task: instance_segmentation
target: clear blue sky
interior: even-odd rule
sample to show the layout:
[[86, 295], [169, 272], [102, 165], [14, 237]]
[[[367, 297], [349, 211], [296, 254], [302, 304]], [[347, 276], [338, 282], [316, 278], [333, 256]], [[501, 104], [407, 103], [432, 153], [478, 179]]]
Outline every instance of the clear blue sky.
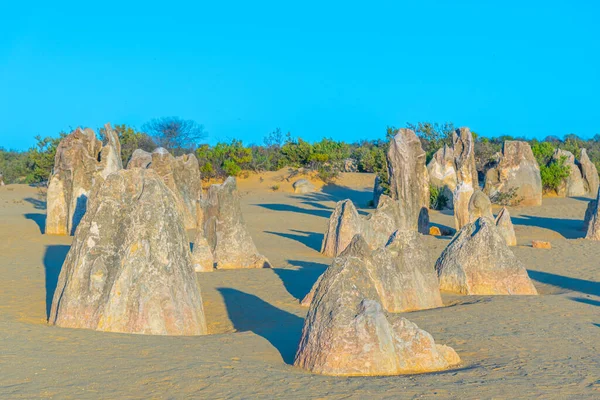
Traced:
[[465, 125], [485, 136], [505, 134], [541, 137], [574, 133], [586, 137], [600, 132], [600, 1], [395, 1], [383, 2], [269, 1], [63, 1], [4, 1], [0, 6], [0, 147], [24, 149], [34, 144], [33, 135], [52, 135], [79, 125], [97, 128], [107, 121], [138, 126], [151, 118], [175, 115], [202, 123], [209, 133], [208, 143], [240, 137], [245, 143], [261, 142], [263, 136], [278, 127], [310, 141], [326, 136], [350, 141], [383, 136], [387, 125], [403, 126], [407, 121], [451, 121], [458, 125]]

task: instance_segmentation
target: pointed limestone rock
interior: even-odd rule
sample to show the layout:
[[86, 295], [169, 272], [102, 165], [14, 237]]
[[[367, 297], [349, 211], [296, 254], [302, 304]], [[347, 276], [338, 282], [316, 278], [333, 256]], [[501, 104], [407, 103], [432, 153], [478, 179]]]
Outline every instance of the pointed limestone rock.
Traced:
[[486, 172], [484, 191], [491, 199], [498, 193], [507, 193], [515, 189], [515, 196], [511, 201], [510, 205], [536, 206], [542, 205], [542, 184], [539, 166], [528, 143], [523, 141], [504, 141], [502, 154], [497, 164]]
[[360, 236], [356, 236], [341, 257], [336, 258], [319, 283], [306, 318], [294, 364], [313, 373], [342, 376], [393, 375], [407, 373], [435, 371], [445, 369], [460, 362], [458, 355], [449, 347], [436, 344], [431, 336], [406, 319], [402, 318], [391, 321], [386, 317], [378, 300], [379, 296], [363, 260], [370, 257], [371, 251], [368, 246]]
[[574, 155], [570, 152], [562, 149], [557, 149], [552, 157], [553, 161], [564, 159], [564, 165], [568, 166], [570, 172], [568, 177], [563, 180], [557, 192], [559, 196], [573, 197], [576, 196], [582, 196], [586, 194], [586, 190], [580, 169], [576, 164]]
[[[367, 217], [360, 216], [350, 199], [338, 202], [334, 211], [330, 217], [328, 228], [323, 240], [321, 252], [326, 256], [335, 257], [343, 251], [356, 234], [360, 234], [372, 249], [385, 246], [391, 234], [397, 230], [406, 230], [402, 228], [405, 220], [402, 208], [398, 202], [383, 194], [376, 210]], [[429, 224], [428, 213], [422, 212], [419, 216], [418, 221], [419, 231], [423, 232]]]
[[586, 229], [586, 234], [585, 239], [600, 241], [600, 228], [599, 207], [598, 207], [600, 196], [600, 189], [597, 195], [596, 201], [590, 201], [586, 210], [584, 222]]
[[468, 207], [469, 215], [469, 222], [473, 222], [479, 218], [484, 217], [494, 220], [494, 217], [492, 211], [492, 205], [490, 199], [480, 190], [476, 190], [471, 197]]
[[235, 178], [229, 177], [223, 184], [213, 185], [209, 188], [204, 211], [204, 224], [205, 234], [212, 251], [217, 269], [258, 268], [266, 268], [270, 267], [269, 261], [259, 253], [249, 233], [243, 218]]
[[390, 178], [390, 197], [400, 203], [401, 220], [398, 229], [419, 230], [419, 228], [424, 229], [423, 233], [427, 233], [428, 227], [419, 227], [419, 221], [424, 222], [423, 213], [428, 211], [429, 203], [429, 182], [427, 170], [425, 163], [426, 155], [421, 146], [420, 140], [411, 129], [399, 129], [398, 132], [390, 142], [390, 146], [387, 155], [388, 174]]
[[197, 201], [201, 199], [202, 195], [202, 188], [199, 164], [195, 155], [191, 154], [174, 157], [164, 148], [157, 148], [152, 154], [152, 161], [149, 167], [154, 170], [161, 176], [165, 183], [174, 193], [177, 199], [178, 205], [183, 210], [186, 229], [192, 229], [196, 228], [197, 220]]
[[509, 212], [507, 208], [503, 207], [497, 216], [495, 222], [498, 229], [499, 234], [504, 238], [508, 246], [516, 246], [517, 244], [516, 236]]
[[441, 290], [468, 295], [535, 295], [537, 292], [528, 275], [526, 270], [507, 246], [505, 239], [498, 231], [493, 220], [486, 218], [480, 218], [474, 222], [466, 225], [461, 229], [442, 253], [435, 265], [439, 278]]
[[49, 180], [47, 203], [46, 234], [63, 235], [73, 235], [79, 223], [86, 211], [88, 198], [95, 183], [103, 181], [109, 174], [119, 170], [121, 157], [118, 137], [112, 129], [107, 130], [107, 138], [108, 144], [103, 148], [94, 131], [88, 128], [84, 130], [78, 128], [62, 139], [57, 148], [53, 172]]
[[[428, 252], [419, 233], [412, 231], [397, 231], [392, 234], [386, 246], [370, 252], [361, 252], [363, 267], [368, 270], [368, 274], [379, 295], [379, 300], [386, 310], [390, 312], [402, 312], [440, 307], [442, 303], [437, 276], [431, 265]], [[309, 306], [313, 298], [321, 279], [321, 277], [301, 302], [302, 306]], [[352, 241], [360, 240], [361, 244], [369, 244], [358, 234]], [[334, 270], [342, 265], [337, 260], [329, 267]], [[324, 278], [334, 273], [328, 270], [323, 274]], [[345, 257], [351, 250], [347, 250], [338, 257]]]
[[579, 164], [584, 182], [586, 186], [587, 192], [594, 195], [598, 192], [599, 186], [599, 178], [596, 166], [589, 158], [586, 149], [582, 149]]
[[102, 331], [161, 335], [201, 335], [207, 332], [200, 292], [192, 265], [187, 235], [183, 223], [183, 215], [175, 205], [175, 198], [155, 171], [135, 169], [119, 171], [108, 176], [106, 180], [95, 188], [91, 196], [88, 210], [79, 226], [59, 277], [48, 322], [63, 327], [92, 329]]
[[[201, 201], [198, 201], [197, 207], [198, 213], [198, 220], [192, 255], [192, 262], [196, 272], [210, 272], [214, 271], [214, 258], [211, 247], [206, 236], [203, 211]], [[208, 226], [211, 226], [213, 221], [209, 221]], [[212, 237], [216, 237], [213, 233]]]
[[457, 185], [453, 195], [453, 204], [456, 230], [458, 230], [469, 222], [469, 202], [473, 193], [478, 186], [476, 166], [475, 168], [473, 136], [468, 128], [464, 127], [456, 130], [453, 134], [453, 142], [455, 162], [457, 170]]
[[448, 207], [453, 208], [453, 193], [457, 185], [456, 167], [454, 157], [454, 152], [452, 148], [446, 145], [445, 145], [436, 152], [427, 166], [430, 184], [439, 188], [448, 200]]

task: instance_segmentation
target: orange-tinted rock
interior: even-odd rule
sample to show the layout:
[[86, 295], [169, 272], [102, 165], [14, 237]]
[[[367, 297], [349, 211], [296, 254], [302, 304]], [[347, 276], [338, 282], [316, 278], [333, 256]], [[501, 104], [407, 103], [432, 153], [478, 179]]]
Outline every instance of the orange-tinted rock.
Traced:
[[508, 247], [505, 240], [498, 231], [493, 220], [486, 218], [480, 218], [474, 222], [466, 225], [461, 229], [442, 253], [436, 264], [441, 290], [469, 295], [535, 295], [537, 292], [528, 275], [526, 270]]
[[550, 242], [537, 240], [532, 240], [532, 246], [533, 248], [546, 249], [551, 249], [552, 247]]
[[153, 170], [132, 169], [119, 171], [108, 176], [106, 180], [95, 188], [90, 198], [88, 210], [77, 229], [72, 245], [61, 271], [54, 296], [49, 322], [62, 327], [93, 329], [103, 331], [160, 335], [198, 335], [207, 333], [200, 291], [192, 265], [187, 235], [183, 223], [183, 215], [175, 205], [175, 196]]
[[439, 228], [440, 227], [435, 226], [431, 226], [429, 229], [429, 235], [436, 236], [442, 236], [442, 234]]

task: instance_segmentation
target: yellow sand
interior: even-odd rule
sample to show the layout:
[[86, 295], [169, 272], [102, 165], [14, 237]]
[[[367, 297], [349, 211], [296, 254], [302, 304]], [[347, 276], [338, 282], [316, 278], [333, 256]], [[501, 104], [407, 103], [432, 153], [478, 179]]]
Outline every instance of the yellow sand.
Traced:
[[[374, 176], [363, 174], [344, 174], [335, 185], [325, 185], [320, 192], [304, 195], [292, 195], [291, 183], [282, 172], [251, 176], [239, 182], [244, 216], [260, 252], [266, 255], [276, 268], [261, 270], [235, 270], [198, 274], [211, 336], [196, 337], [160, 337], [106, 333], [46, 326], [45, 319], [57, 277], [72, 238], [41, 235], [46, 208], [36, 189], [19, 185], [0, 186], [0, 398], [287, 398], [585, 398], [600, 398], [600, 242], [583, 241], [582, 221], [588, 199], [546, 198], [540, 208], [510, 208], [519, 246], [513, 249], [528, 269], [541, 296], [444, 296], [445, 308], [403, 314], [433, 335], [437, 342], [455, 348], [463, 362], [456, 370], [414, 376], [338, 378], [312, 375], [291, 366], [306, 311], [298, 303], [330, 261], [318, 253], [328, 217], [336, 201], [350, 197], [363, 212], [367, 212]], [[426, 236], [432, 265], [450, 238]], [[432, 212], [433, 223], [453, 227], [452, 213]], [[531, 239], [551, 241], [551, 250], [530, 248]]]

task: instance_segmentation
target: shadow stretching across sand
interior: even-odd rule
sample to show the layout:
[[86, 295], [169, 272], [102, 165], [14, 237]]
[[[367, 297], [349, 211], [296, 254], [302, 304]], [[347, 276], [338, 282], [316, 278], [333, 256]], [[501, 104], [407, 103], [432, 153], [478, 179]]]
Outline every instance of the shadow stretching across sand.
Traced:
[[47, 206], [47, 202], [43, 200], [37, 199], [30, 197], [28, 197], [24, 199], [24, 200], [30, 203], [34, 206], [35, 209], [42, 210], [46, 210]]
[[594, 306], [600, 306], [600, 301], [586, 298], [575, 297], [571, 297], [569, 298], [577, 302]]
[[543, 217], [525, 215], [511, 216], [512, 223], [516, 225], [533, 226], [550, 230], [558, 233], [567, 239], [573, 239], [582, 238], [586, 235], [583, 229], [583, 215], [581, 220]]
[[600, 296], [600, 282], [597, 282], [563, 276], [545, 272], [533, 270], [528, 270], [528, 273], [531, 278], [539, 282], [559, 287], [564, 289], [592, 295]]
[[299, 301], [303, 299], [310, 290], [314, 284], [327, 268], [326, 264], [315, 262], [311, 262], [296, 260], [288, 260], [288, 263], [294, 266], [301, 267], [298, 269], [274, 268], [273, 270], [278, 276], [284, 285], [289, 294]]
[[217, 288], [224, 299], [228, 314], [236, 330], [241, 332], [250, 331], [268, 340], [280, 353], [284, 362], [288, 364], [293, 364], [295, 354], [299, 341], [304, 321], [302, 318], [273, 306], [254, 295], [231, 288]]
[[57, 285], [58, 277], [59, 277], [62, 266], [69, 251], [70, 247], [69, 245], [50, 245], [46, 247], [43, 261], [45, 270], [46, 306], [46, 315], [49, 319], [52, 302]]
[[268, 231], [263, 231], [266, 233], [272, 234], [297, 241], [314, 250], [320, 251], [324, 235], [320, 233], [290, 229], [291, 232], [297, 232], [295, 233], [288, 233]]
[[26, 219], [34, 221], [37, 225], [39, 229], [41, 234], [45, 234], [46, 218], [46, 214], [36, 213], [25, 213], [27, 214], [23, 214]]
[[299, 207], [294, 205], [275, 203], [263, 203], [259, 204], [253, 204], [255, 205], [272, 211], [285, 212], [292, 212], [296, 213], [312, 215], [329, 219], [332, 211], [328, 210], [318, 209], [310, 209]]

